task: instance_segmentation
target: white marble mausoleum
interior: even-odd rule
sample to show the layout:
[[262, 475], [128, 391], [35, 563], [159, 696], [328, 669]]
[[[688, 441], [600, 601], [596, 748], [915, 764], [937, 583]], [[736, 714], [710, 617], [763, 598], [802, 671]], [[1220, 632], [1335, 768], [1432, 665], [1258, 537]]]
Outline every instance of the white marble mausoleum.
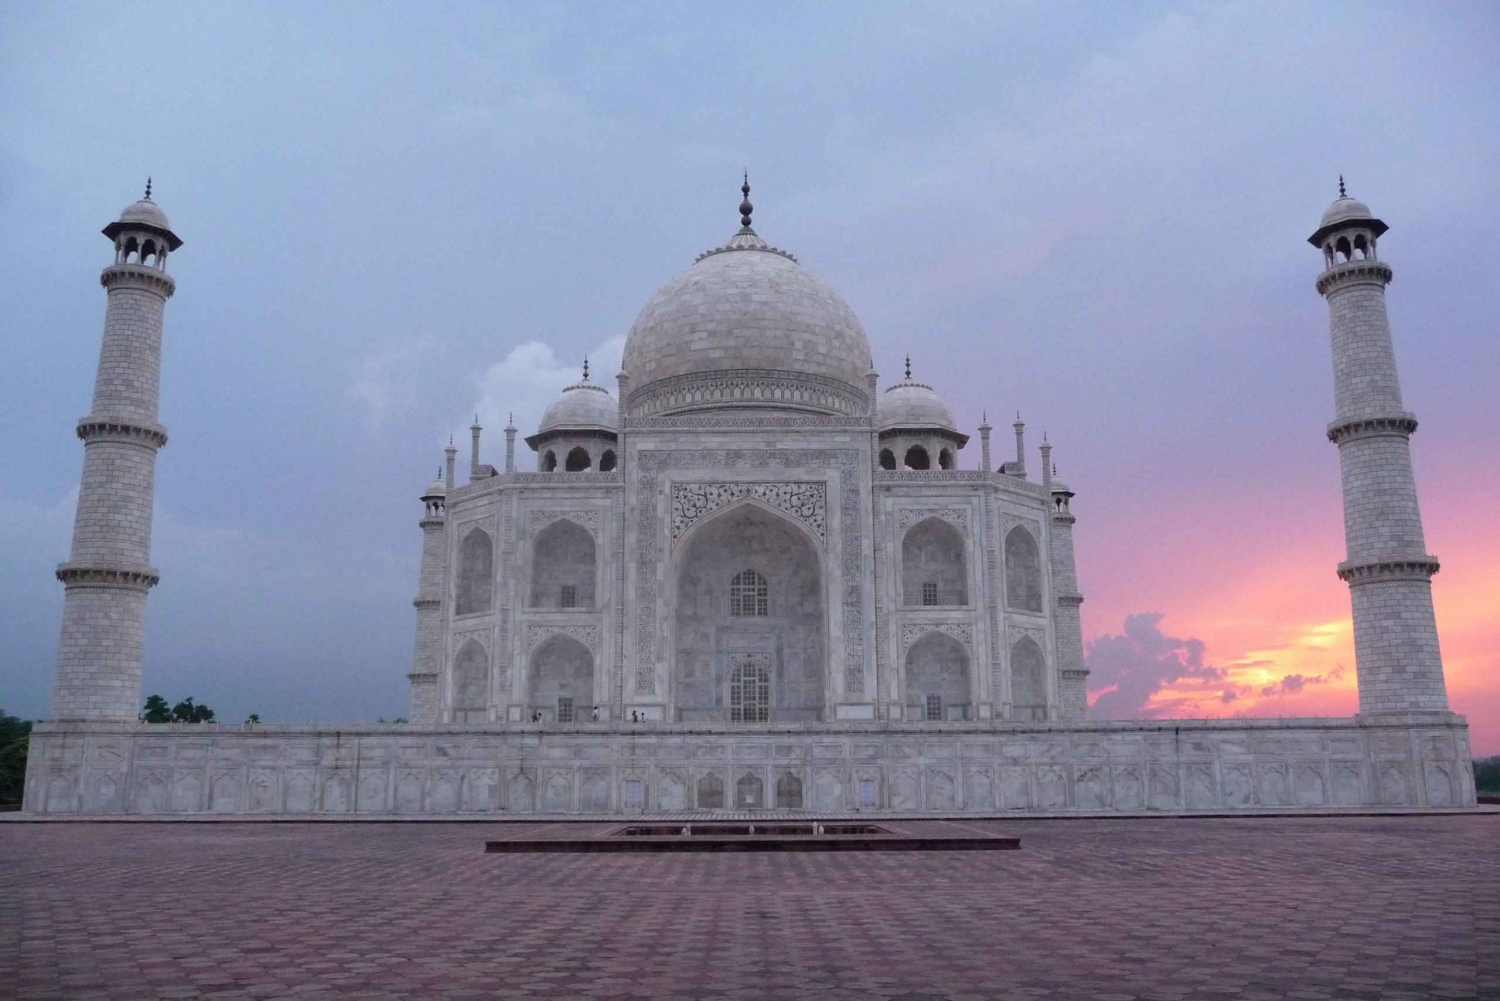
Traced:
[[754, 229], [747, 181], [738, 229], [648, 299], [631, 329], [613, 388], [587, 371], [551, 403], [518, 457], [516, 427], [505, 427], [503, 459], [491, 462], [476, 418], [466, 478], [456, 479], [456, 447], [425, 494], [409, 723], [351, 727], [139, 724], [141, 625], [156, 571], [148, 564], [152, 467], [167, 432], [155, 422], [163, 305], [175, 288], [164, 259], [182, 245], [149, 195], [106, 228], [116, 255], [102, 277], [110, 299], [93, 410], [78, 425], [86, 450], [73, 557], [58, 570], [67, 590], [53, 719], [36, 727], [25, 808], [44, 813], [574, 814], [781, 809], [938, 812], [1203, 810], [1462, 806], [1475, 802], [1464, 720], [1448, 711], [1428, 583], [1438, 563], [1425, 552], [1407, 443], [1417, 421], [1402, 408], [1383, 297], [1392, 272], [1374, 253], [1386, 226], [1342, 191], [1311, 240], [1325, 255], [1318, 289], [1330, 301], [1338, 411], [1327, 432], [1343, 462], [1349, 559], [1338, 568], [1353, 593], [1362, 714], [1349, 719], [1089, 721], [1071, 490], [1055, 474], [1047, 442], [1031, 467], [1020, 416], [1006, 460], [996, 462], [987, 420], [972, 441], [934, 387], [912, 375], [882, 387], [865, 333], [849, 303]]

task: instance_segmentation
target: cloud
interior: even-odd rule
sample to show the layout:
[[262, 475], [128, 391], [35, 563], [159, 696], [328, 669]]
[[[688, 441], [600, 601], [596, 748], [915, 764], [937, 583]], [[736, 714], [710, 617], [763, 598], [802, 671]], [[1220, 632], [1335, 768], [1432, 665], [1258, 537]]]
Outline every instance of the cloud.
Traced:
[[1276, 682], [1262, 686], [1260, 691], [1261, 697], [1271, 697], [1299, 693], [1309, 686], [1315, 686], [1342, 679], [1344, 670], [1341, 664], [1326, 675], [1306, 675], [1299, 673], [1293, 673], [1284, 676]]
[[[561, 360], [552, 345], [539, 340], [530, 340], [514, 347], [503, 360], [490, 366], [479, 378], [479, 396], [473, 409], [484, 428], [502, 429], [508, 420], [513, 420], [521, 438], [534, 432], [547, 405], [566, 387], [580, 381], [583, 358]], [[625, 336], [617, 335], [596, 344], [585, 353], [589, 363], [590, 381], [616, 395], [615, 375], [620, 372]], [[469, 415], [464, 415], [460, 427], [453, 432], [460, 438], [466, 438]], [[529, 468], [523, 457], [518, 455], [518, 468]]]
[[413, 364], [432, 349], [432, 342], [425, 336], [410, 343], [391, 345], [368, 356], [359, 363], [354, 380], [345, 390], [344, 398], [361, 410], [372, 428], [378, 428], [384, 425], [388, 417], [410, 400], [416, 381], [413, 377]]
[[1183, 681], [1220, 682], [1226, 679], [1224, 669], [1204, 663], [1205, 644], [1197, 638], [1182, 639], [1165, 635], [1159, 628], [1164, 613], [1147, 612], [1127, 615], [1122, 634], [1101, 636], [1088, 645], [1086, 660], [1096, 690], [1103, 689], [1093, 703], [1093, 715], [1098, 718], [1160, 717], [1169, 715], [1177, 701], [1151, 705], [1152, 696], [1167, 686]]

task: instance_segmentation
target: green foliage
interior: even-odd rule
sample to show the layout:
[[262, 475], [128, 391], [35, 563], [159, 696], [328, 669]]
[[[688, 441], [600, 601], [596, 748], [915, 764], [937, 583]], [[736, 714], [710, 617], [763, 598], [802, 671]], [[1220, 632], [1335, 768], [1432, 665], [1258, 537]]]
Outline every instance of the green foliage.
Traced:
[[23, 794], [31, 722], [9, 715], [0, 708], [0, 803], [20, 802]]
[[1473, 763], [1476, 788], [1479, 794], [1495, 795], [1500, 794], [1500, 756], [1494, 756], [1487, 758], [1475, 759]]
[[259, 724], [261, 721], [259, 715], [255, 713], [251, 713], [246, 720], [246, 724]]
[[194, 723], [202, 723], [212, 721], [215, 715], [213, 710], [205, 705], [196, 705], [192, 697], [188, 697], [174, 706], [171, 713], [171, 722]]
[[142, 720], [147, 723], [167, 723], [172, 721], [171, 711], [165, 699], [159, 695], [152, 695], [147, 698], [143, 708]]

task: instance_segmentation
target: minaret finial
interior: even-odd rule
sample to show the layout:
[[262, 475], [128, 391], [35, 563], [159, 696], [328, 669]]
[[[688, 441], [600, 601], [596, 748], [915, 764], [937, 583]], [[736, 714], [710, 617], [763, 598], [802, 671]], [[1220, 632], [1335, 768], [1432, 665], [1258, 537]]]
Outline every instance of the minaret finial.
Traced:
[[583, 381], [587, 382], [589, 378], [589, 364], [587, 355], [585, 355], [583, 361]]
[[744, 197], [739, 207], [742, 227], [749, 228], [751, 225], [751, 215], [753, 211], [753, 206], [749, 199], [750, 187], [748, 183], [748, 170], [746, 169], [744, 176], [744, 181], [741, 190]]
[[152, 178], [148, 175], [148, 180], [146, 185], [144, 197], [145, 200], [151, 200], [152, 186]]
[[1339, 176], [1339, 189], [1340, 197], [1347, 197], [1344, 178], [1341, 173]]
[[912, 374], [911, 369], [911, 361], [910, 356], [908, 353], [905, 357], [905, 379], [910, 380]]

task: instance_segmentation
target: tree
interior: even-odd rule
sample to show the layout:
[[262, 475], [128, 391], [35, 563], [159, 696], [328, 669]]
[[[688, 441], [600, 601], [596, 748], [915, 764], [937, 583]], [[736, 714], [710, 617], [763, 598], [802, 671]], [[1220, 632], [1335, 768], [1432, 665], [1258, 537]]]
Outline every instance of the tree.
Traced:
[[1500, 756], [1493, 756], [1488, 758], [1475, 759], [1473, 763], [1476, 788], [1478, 793], [1482, 795], [1495, 795], [1500, 794]]
[[0, 803], [19, 802], [23, 796], [29, 738], [32, 723], [7, 714], [0, 708]]
[[246, 720], [246, 724], [259, 724], [261, 721], [259, 715], [255, 713], [251, 713]]
[[205, 705], [196, 705], [192, 697], [188, 697], [174, 706], [171, 711], [171, 722], [202, 723], [212, 721], [215, 715], [213, 710]]
[[167, 723], [172, 722], [172, 713], [165, 699], [159, 695], [152, 695], [147, 698], [143, 709], [142, 720], [147, 723]]

